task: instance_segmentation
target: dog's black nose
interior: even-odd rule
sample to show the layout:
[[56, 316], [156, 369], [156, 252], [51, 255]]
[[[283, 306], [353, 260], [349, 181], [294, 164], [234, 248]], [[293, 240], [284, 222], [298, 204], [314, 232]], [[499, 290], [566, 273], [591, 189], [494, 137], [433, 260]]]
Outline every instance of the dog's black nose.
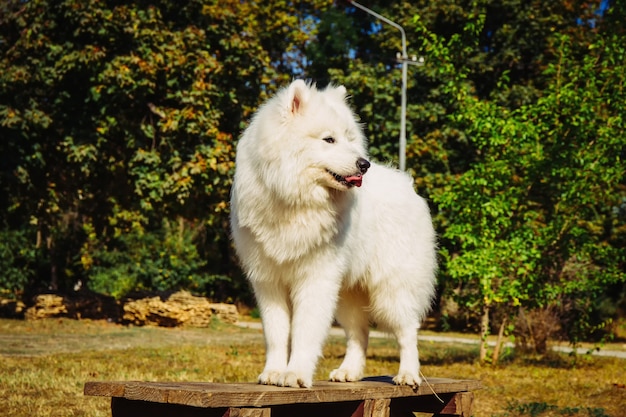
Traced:
[[371, 166], [370, 162], [363, 158], [358, 158], [356, 164], [361, 174], [365, 174], [370, 167]]

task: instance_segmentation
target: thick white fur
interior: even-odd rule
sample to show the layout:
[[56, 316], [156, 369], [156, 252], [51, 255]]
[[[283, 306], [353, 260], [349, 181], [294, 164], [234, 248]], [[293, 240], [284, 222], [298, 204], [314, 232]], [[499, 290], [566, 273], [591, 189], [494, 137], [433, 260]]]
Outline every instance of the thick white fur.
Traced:
[[416, 330], [430, 308], [434, 291], [436, 263], [435, 236], [427, 203], [414, 192], [412, 178], [397, 170], [372, 163], [360, 188], [340, 184], [327, 170], [346, 176], [358, 173], [357, 158], [367, 158], [365, 137], [346, 101], [345, 87], [329, 87], [321, 91], [298, 79], [261, 107], [242, 136], [237, 147], [236, 170], [231, 201], [231, 227], [236, 250], [255, 293], [263, 322], [266, 345], [266, 365], [259, 377], [259, 383], [295, 387], [310, 387], [317, 362], [334, 316], [345, 330], [347, 338], [346, 356], [340, 367], [329, 374], [332, 381], [353, 381], [362, 379], [368, 340], [368, 324], [373, 321], [396, 336], [400, 350], [400, 367], [394, 382], [417, 387], [420, 382]]

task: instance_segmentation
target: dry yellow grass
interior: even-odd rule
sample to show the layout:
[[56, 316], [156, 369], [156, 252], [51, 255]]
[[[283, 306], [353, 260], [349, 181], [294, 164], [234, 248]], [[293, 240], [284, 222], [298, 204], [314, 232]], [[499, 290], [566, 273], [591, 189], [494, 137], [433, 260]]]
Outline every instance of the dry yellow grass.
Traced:
[[[53, 320], [33, 322], [0, 320], [0, 392], [3, 414], [10, 416], [110, 416], [108, 399], [85, 397], [82, 392], [84, 382], [90, 380], [136, 380], [233, 382], [253, 381], [263, 365], [263, 345], [261, 332], [218, 324], [210, 329], [167, 329], [124, 327], [104, 322]], [[476, 363], [476, 347], [436, 343], [423, 343], [420, 347], [424, 374], [428, 377], [474, 378], [482, 381], [485, 388], [477, 392], [474, 410], [474, 416], [561, 416], [620, 417], [625, 415], [626, 397], [626, 359], [578, 357], [575, 361], [567, 356], [554, 354], [547, 358], [509, 358], [504, 366], [482, 366]], [[369, 352], [367, 375], [391, 375], [397, 367], [396, 348], [392, 341], [373, 338]], [[333, 337], [327, 344], [316, 378], [323, 380], [340, 361], [344, 351], [343, 341]]]

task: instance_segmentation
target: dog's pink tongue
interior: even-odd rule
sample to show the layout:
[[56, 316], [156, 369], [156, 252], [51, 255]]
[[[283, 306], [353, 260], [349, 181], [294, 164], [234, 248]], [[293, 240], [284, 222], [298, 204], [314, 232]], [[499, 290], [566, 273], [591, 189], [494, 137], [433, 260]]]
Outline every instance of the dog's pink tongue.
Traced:
[[359, 175], [347, 176], [345, 178], [346, 182], [357, 187], [360, 187], [362, 184], [362, 178], [363, 178], [361, 174], [357, 174]]

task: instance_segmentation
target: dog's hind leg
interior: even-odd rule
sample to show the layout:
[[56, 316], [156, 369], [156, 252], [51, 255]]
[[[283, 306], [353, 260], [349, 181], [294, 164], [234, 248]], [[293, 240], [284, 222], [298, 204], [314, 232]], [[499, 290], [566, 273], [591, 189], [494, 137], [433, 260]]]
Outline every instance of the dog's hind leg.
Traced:
[[410, 326], [392, 330], [399, 344], [400, 356], [400, 364], [398, 373], [392, 380], [399, 385], [408, 385], [414, 387], [419, 386], [422, 381], [420, 375], [420, 365], [417, 344], [417, 328], [413, 326]]
[[410, 293], [399, 288], [395, 288], [391, 291], [383, 292], [376, 292], [379, 297], [372, 297], [373, 317], [380, 325], [394, 335], [399, 345], [400, 361], [398, 373], [393, 380], [397, 385], [408, 385], [414, 387], [419, 386], [421, 382], [417, 340], [417, 332], [419, 328], [419, 311], [416, 311], [416, 306], [421, 301]]
[[347, 342], [345, 358], [339, 368], [332, 371], [329, 378], [331, 381], [340, 382], [358, 381], [362, 378], [366, 360], [366, 352], [368, 343], [369, 323], [369, 315], [367, 310], [368, 302], [367, 294], [361, 291], [344, 291], [340, 292], [340, 297], [336, 313], [336, 319], [345, 331]]

